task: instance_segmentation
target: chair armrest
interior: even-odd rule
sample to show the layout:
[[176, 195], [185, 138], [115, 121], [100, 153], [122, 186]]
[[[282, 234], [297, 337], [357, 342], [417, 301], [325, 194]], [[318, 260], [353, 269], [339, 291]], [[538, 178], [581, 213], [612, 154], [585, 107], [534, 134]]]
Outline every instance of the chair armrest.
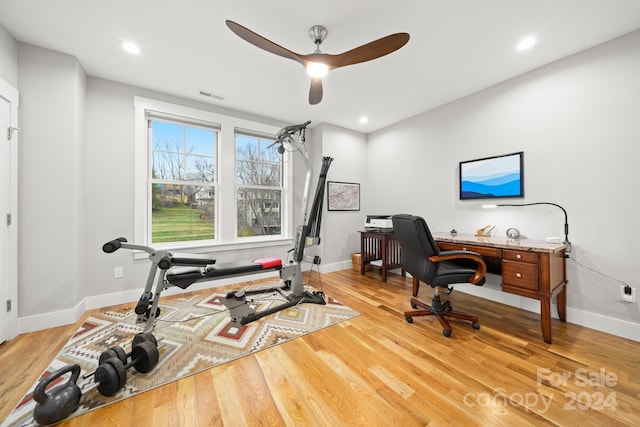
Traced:
[[475, 273], [468, 282], [472, 284], [476, 284], [482, 280], [486, 273], [487, 269], [486, 264], [480, 254], [471, 251], [455, 250], [445, 251], [440, 252], [436, 255], [429, 257], [430, 261], [434, 262], [449, 261], [451, 260], [468, 259], [475, 261], [477, 265]]

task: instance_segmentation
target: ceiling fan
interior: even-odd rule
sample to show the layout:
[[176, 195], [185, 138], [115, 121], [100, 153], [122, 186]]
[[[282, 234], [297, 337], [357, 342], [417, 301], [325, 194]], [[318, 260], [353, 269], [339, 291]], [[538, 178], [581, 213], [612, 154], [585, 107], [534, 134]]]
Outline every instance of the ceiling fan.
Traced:
[[318, 25], [312, 26], [308, 34], [316, 46], [316, 51], [310, 54], [304, 55], [293, 52], [265, 38], [243, 26], [227, 19], [226, 24], [236, 35], [255, 46], [274, 54], [293, 60], [303, 65], [312, 79], [309, 95], [309, 103], [313, 105], [318, 104], [322, 99], [323, 95], [322, 78], [332, 69], [373, 60], [391, 53], [399, 49], [407, 43], [410, 37], [408, 33], [395, 33], [360, 46], [337, 55], [321, 53], [320, 46], [328, 33], [325, 27]]

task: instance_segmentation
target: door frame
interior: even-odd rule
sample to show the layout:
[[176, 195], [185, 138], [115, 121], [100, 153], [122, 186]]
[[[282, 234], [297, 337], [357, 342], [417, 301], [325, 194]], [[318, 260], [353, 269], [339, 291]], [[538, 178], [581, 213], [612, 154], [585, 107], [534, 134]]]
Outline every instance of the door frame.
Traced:
[[[9, 272], [8, 297], [11, 302], [11, 309], [8, 313], [8, 341], [16, 337], [18, 333], [18, 246], [18, 148], [19, 132], [14, 130], [10, 142], [10, 164], [11, 169], [10, 176], [11, 183], [9, 191], [10, 195], [9, 207], [12, 219], [9, 229], [9, 260], [8, 258]], [[19, 95], [18, 90], [0, 77], [0, 96], [10, 102], [10, 127], [18, 128], [18, 115]], [[5, 310], [5, 301], [0, 301], [0, 309]], [[0, 132], [8, 132], [8, 129], [0, 129]]]

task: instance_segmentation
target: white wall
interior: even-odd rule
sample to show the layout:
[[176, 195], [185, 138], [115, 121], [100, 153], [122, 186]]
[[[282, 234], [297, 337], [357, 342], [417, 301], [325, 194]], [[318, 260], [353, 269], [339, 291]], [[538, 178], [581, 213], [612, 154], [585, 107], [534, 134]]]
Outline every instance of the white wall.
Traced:
[[[640, 282], [635, 271], [635, 247], [640, 238], [637, 222], [640, 200], [637, 185], [640, 181], [640, 144], [640, 30], [626, 36], [591, 49], [395, 125], [369, 136], [367, 155], [367, 186], [369, 191], [365, 206], [369, 212], [388, 211], [392, 205], [394, 213], [414, 213], [425, 217], [433, 231], [447, 231], [455, 227], [459, 232], [471, 233], [487, 224], [497, 224], [496, 233], [502, 236], [507, 228], [516, 227], [530, 239], [563, 235], [563, 213], [554, 207], [502, 208], [498, 210], [481, 209], [482, 201], [458, 201], [458, 161], [521, 151], [525, 153], [525, 199], [511, 199], [513, 203], [545, 201], [558, 203], [567, 210], [573, 248], [572, 259], [568, 261], [568, 305], [571, 313], [588, 312], [640, 324], [639, 306], [619, 302], [619, 282], [580, 266], [577, 262], [632, 285], [640, 291]], [[370, 197], [374, 188], [377, 197]]]
[[0, 79], [4, 80], [12, 86], [17, 88], [18, 84], [18, 72], [17, 59], [18, 45], [13, 37], [5, 28], [1, 23], [0, 25]]
[[20, 103], [19, 113], [20, 125], [18, 196], [19, 203], [18, 312], [19, 317], [36, 313], [51, 312], [76, 304], [81, 283], [77, 261], [82, 243], [79, 239], [82, 235], [79, 199], [82, 180], [79, 171], [83, 111], [84, 107], [84, 75], [76, 58], [30, 45], [19, 43], [18, 60]]
[[[275, 121], [218, 108], [213, 106], [96, 78], [90, 76], [88, 80], [85, 130], [84, 177], [84, 193], [83, 198], [84, 214], [83, 237], [84, 245], [82, 265], [90, 266], [90, 271], [85, 276], [85, 296], [99, 295], [111, 292], [121, 292], [144, 287], [149, 264], [146, 260], [133, 262], [130, 251], [121, 251], [111, 254], [104, 254], [100, 249], [103, 243], [121, 236], [133, 241], [134, 231], [134, 185], [134, 95], [254, 120], [278, 126], [284, 125]], [[238, 251], [217, 251], [215, 255], [219, 262], [266, 256], [283, 257], [291, 246], [290, 242], [272, 248], [250, 249]], [[124, 268], [124, 279], [113, 279], [113, 270], [116, 266]], [[300, 221], [297, 215], [293, 221]]]
[[324, 211], [321, 230], [322, 236], [321, 254], [323, 266], [320, 271], [327, 272], [351, 267], [351, 253], [360, 251], [360, 236], [358, 231], [363, 229], [366, 212], [362, 207], [362, 203], [367, 197], [366, 186], [362, 185], [366, 178], [367, 165], [365, 160], [366, 156], [366, 135], [328, 124], [322, 124], [315, 129], [313, 134], [317, 147], [321, 147], [323, 153], [318, 157], [328, 156], [334, 159], [329, 170], [327, 181], [333, 181], [357, 183], [361, 183], [361, 211], [328, 211], [326, 194], [324, 201]]

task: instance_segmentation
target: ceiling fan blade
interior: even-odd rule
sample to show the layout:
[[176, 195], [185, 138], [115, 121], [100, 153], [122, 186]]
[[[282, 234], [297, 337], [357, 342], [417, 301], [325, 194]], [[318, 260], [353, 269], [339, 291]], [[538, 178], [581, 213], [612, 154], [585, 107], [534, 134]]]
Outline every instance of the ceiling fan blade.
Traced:
[[307, 55], [302, 55], [301, 58], [306, 61], [326, 63], [330, 68], [335, 68], [364, 62], [379, 58], [395, 51], [401, 48], [408, 42], [410, 37], [408, 33], [395, 33], [355, 48], [346, 52], [337, 55], [318, 53]]
[[241, 38], [253, 45], [271, 53], [296, 61], [303, 65], [306, 64], [300, 55], [285, 48], [265, 38], [243, 26], [231, 20], [226, 20], [226, 24], [228, 28]]
[[311, 81], [311, 85], [309, 95], [309, 103], [312, 105], [318, 104], [322, 99], [323, 95], [322, 78], [313, 78]]

